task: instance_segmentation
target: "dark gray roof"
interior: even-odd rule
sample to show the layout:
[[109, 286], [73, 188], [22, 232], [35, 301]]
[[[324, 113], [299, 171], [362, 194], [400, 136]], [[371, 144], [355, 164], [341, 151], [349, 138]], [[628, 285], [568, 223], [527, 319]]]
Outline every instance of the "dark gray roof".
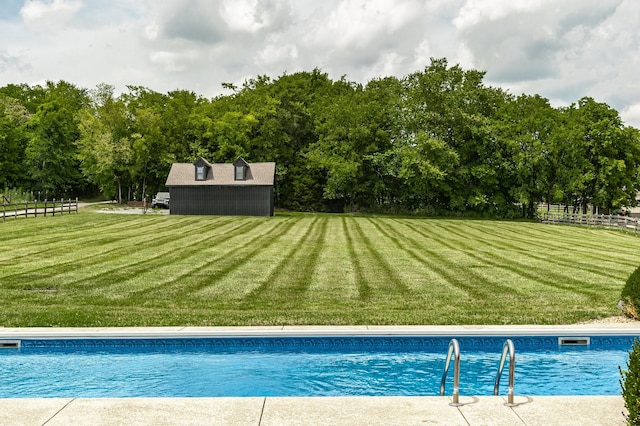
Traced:
[[207, 163], [210, 167], [205, 180], [196, 180], [194, 163], [173, 163], [166, 182], [166, 187], [177, 186], [247, 186], [266, 185], [273, 186], [275, 178], [275, 162], [251, 163], [247, 163], [249, 167], [247, 171], [245, 180], [235, 180], [234, 168], [233, 164]]

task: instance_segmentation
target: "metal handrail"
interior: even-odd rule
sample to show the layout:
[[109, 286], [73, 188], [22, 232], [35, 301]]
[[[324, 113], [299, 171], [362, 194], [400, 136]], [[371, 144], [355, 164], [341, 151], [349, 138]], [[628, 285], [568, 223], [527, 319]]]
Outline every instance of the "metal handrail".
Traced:
[[448, 405], [459, 406], [463, 405], [459, 401], [459, 381], [460, 359], [460, 351], [457, 339], [451, 339], [449, 344], [447, 356], [442, 377], [440, 389], [440, 396], [444, 396], [445, 388], [445, 384], [452, 355], [454, 356], [454, 370], [453, 372], [454, 376], [453, 381], [453, 402]]
[[514, 388], [515, 366], [515, 350], [513, 342], [511, 339], [507, 339], [503, 345], [502, 354], [494, 386], [494, 395], [499, 395], [499, 384], [507, 354], [509, 354], [509, 384], [507, 402], [505, 405], [510, 406], [514, 406], [518, 405], [514, 401]]

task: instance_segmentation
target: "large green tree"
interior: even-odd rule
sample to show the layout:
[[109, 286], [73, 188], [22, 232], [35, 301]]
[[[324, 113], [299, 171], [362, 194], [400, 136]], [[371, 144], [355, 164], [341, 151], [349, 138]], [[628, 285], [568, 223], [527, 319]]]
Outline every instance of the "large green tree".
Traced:
[[635, 204], [636, 195], [639, 191], [640, 143], [637, 130], [625, 127], [617, 112], [604, 103], [600, 103], [586, 96], [565, 110], [573, 136], [567, 140], [573, 150], [577, 151], [576, 160], [579, 160], [579, 175], [575, 177], [580, 181], [575, 186], [573, 197], [574, 204], [582, 207], [585, 213], [589, 204], [610, 209], [625, 205]]
[[91, 182], [98, 186], [103, 194], [109, 197], [117, 197], [119, 203], [123, 201], [123, 186], [129, 183], [131, 179], [132, 159], [132, 145], [130, 123], [124, 102], [114, 98], [114, 87], [102, 83], [93, 92], [93, 103], [91, 107], [83, 110], [79, 116], [79, 124], [80, 134], [78, 142], [80, 165], [84, 176]]
[[552, 108], [548, 100], [538, 95], [521, 95], [502, 104], [494, 123], [495, 135], [507, 148], [506, 156], [509, 178], [510, 193], [514, 200], [522, 205], [523, 216], [530, 218], [535, 217], [538, 203], [545, 200], [551, 201], [549, 195], [552, 191], [552, 187], [555, 180], [555, 168], [552, 156], [554, 140], [553, 135], [558, 131], [558, 111]]
[[23, 183], [25, 172], [24, 156], [28, 138], [25, 127], [30, 118], [30, 115], [26, 108], [17, 100], [0, 94], [0, 188], [20, 186]]
[[445, 143], [444, 148], [454, 151], [458, 159], [456, 168], [447, 174], [447, 179], [440, 179], [440, 185], [431, 187], [432, 194], [428, 197], [434, 204], [428, 207], [457, 211], [472, 211], [490, 214], [506, 214], [513, 204], [509, 193], [508, 156], [505, 145], [494, 134], [494, 118], [501, 104], [505, 102], [506, 96], [501, 90], [483, 86], [484, 71], [464, 70], [458, 65], [449, 67], [446, 59], [432, 59], [431, 64], [422, 71], [409, 74], [403, 81], [404, 90], [401, 114], [402, 126], [399, 135], [407, 146], [416, 146], [415, 138], [422, 134]]
[[633, 204], [640, 185], [640, 151], [638, 130], [623, 125], [616, 110], [587, 97], [566, 108], [552, 108], [547, 99], [537, 95], [514, 96], [483, 83], [485, 72], [448, 65], [447, 59], [432, 59], [429, 65], [400, 79], [393, 77], [376, 78], [363, 85], [343, 78], [333, 80], [319, 69], [271, 78], [264, 75], [249, 79], [239, 87], [225, 82], [226, 94], [207, 100], [190, 91], [177, 90], [164, 94], [139, 86], [129, 86], [124, 94], [116, 95], [112, 86], [100, 85], [90, 92], [63, 81], [42, 86], [10, 85], [0, 88], [0, 184], [47, 192], [50, 197], [71, 195], [97, 186], [103, 194], [123, 200], [140, 199], [163, 187], [172, 162], [192, 162], [200, 156], [216, 162], [230, 162], [241, 156], [250, 162], [276, 161], [276, 206], [297, 210], [327, 210], [418, 211], [436, 214], [450, 214], [535, 217], [538, 202], [561, 203], [584, 209], [589, 205], [608, 209]]
[[81, 89], [67, 82], [61, 81], [57, 83], [47, 82], [45, 100], [40, 104], [27, 125], [29, 132], [29, 139], [26, 150], [25, 159], [28, 174], [33, 190], [44, 192], [49, 197], [65, 197], [80, 193], [86, 188], [79, 169], [76, 142], [79, 136], [77, 113], [88, 104], [89, 100], [86, 89]]

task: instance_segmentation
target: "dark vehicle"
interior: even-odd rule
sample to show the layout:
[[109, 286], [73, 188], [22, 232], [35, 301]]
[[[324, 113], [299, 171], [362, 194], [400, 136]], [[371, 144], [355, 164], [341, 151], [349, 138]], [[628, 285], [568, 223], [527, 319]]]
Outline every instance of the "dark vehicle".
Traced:
[[152, 200], [151, 205], [152, 208], [169, 208], [170, 197], [170, 193], [168, 192], [158, 192]]

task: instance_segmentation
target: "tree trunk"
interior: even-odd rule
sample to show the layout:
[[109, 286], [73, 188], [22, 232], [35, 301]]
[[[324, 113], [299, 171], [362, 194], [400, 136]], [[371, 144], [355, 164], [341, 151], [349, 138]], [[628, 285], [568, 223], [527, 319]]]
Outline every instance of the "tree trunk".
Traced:
[[116, 177], [116, 179], [118, 187], [118, 204], [122, 204], [122, 192], [121, 181], [120, 177]]

